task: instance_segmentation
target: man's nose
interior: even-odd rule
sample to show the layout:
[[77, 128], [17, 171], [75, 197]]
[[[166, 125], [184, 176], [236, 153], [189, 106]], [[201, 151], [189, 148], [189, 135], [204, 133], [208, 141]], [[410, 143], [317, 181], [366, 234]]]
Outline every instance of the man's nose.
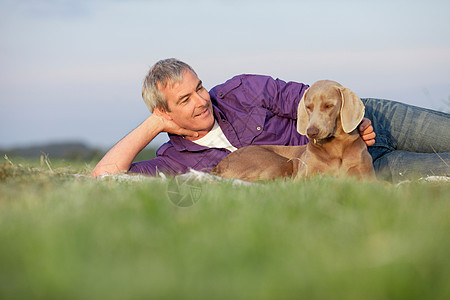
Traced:
[[194, 97], [196, 105], [199, 106], [203, 106], [209, 101], [197, 92], [195, 94], [194, 92]]

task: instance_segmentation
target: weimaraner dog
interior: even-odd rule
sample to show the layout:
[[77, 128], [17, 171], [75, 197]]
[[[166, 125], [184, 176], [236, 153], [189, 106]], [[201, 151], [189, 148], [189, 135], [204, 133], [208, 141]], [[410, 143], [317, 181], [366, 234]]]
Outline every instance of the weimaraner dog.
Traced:
[[364, 115], [364, 105], [355, 93], [336, 82], [327, 80], [323, 80], [315, 83], [305, 92], [298, 106], [297, 129], [299, 133], [308, 137], [310, 141], [307, 145], [299, 146], [252, 145], [237, 150], [226, 157], [214, 168], [213, 173], [226, 178], [235, 178], [249, 181], [268, 180], [284, 177], [291, 177], [295, 179], [307, 178], [315, 174], [320, 174], [336, 176], [355, 176], [361, 179], [371, 179], [375, 177], [371, 157], [364, 142], [361, 138], [357, 129]]

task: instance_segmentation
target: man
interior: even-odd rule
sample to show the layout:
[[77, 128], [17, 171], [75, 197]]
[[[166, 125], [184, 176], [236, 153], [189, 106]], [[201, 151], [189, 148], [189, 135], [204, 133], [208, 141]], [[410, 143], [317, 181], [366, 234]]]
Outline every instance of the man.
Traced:
[[[150, 70], [143, 85], [143, 98], [152, 113], [145, 121], [120, 141], [105, 155], [92, 172], [92, 176], [124, 172], [141, 173], [153, 175], [159, 172], [174, 174], [187, 172], [191, 168], [207, 172], [211, 171], [225, 156], [237, 149], [251, 144], [256, 145], [270, 144], [279, 145], [303, 145], [308, 142], [307, 138], [296, 132], [297, 105], [308, 86], [300, 83], [275, 80], [267, 76], [253, 75], [241, 75], [213, 88], [209, 93], [203, 86], [195, 71], [188, 65], [176, 59], [168, 59], [157, 62]], [[432, 174], [447, 175], [450, 156], [450, 119], [448, 114], [426, 110], [387, 100], [363, 99], [366, 106], [366, 116], [370, 119], [364, 119], [359, 128], [360, 134], [365, 141], [373, 158], [375, 170], [386, 179], [393, 179], [413, 171], [421, 175]], [[168, 132], [171, 140], [158, 149], [156, 158], [146, 161], [132, 164], [133, 159], [160, 132]], [[374, 121], [375, 130], [378, 135], [376, 143], [374, 130], [370, 120]], [[416, 122], [430, 122], [426, 128]]]

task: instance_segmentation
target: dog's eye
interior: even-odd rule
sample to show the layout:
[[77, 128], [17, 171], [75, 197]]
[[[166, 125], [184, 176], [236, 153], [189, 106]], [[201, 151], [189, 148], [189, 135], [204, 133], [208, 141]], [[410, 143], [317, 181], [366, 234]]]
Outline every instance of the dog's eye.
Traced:
[[325, 110], [326, 109], [329, 109], [333, 107], [334, 105], [330, 103], [328, 103], [324, 105]]
[[307, 111], [312, 111], [314, 107], [313, 105], [307, 105], [306, 108]]

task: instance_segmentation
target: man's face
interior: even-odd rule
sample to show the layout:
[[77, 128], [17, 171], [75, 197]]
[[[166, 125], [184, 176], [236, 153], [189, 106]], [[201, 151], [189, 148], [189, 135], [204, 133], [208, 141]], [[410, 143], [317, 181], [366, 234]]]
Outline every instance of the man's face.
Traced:
[[196, 75], [190, 71], [184, 71], [181, 83], [169, 84], [161, 90], [165, 97], [170, 111], [164, 113], [166, 117], [174, 122], [179, 126], [183, 128], [202, 132], [211, 130], [214, 124], [214, 119], [211, 101], [209, 93], [202, 85], [202, 83]]

